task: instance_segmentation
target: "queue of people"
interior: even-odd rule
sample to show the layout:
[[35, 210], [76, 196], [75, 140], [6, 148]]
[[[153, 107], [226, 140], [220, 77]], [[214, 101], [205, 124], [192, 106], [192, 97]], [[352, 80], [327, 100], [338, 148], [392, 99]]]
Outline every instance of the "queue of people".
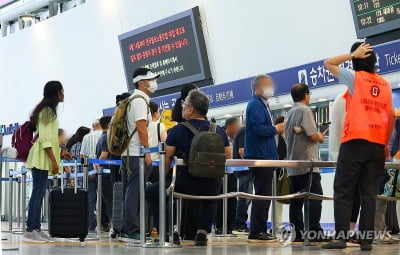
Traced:
[[[325, 133], [320, 133], [312, 110], [309, 106], [311, 99], [310, 87], [301, 83], [292, 85], [291, 94], [294, 105], [284, 117], [274, 119], [269, 102], [274, 95], [276, 85], [270, 76], [264, 74], [255, 76], [251, 89], [254, 93], [247, 106], [245, 119], [242, 128], [238, 119], [230, 118], [226, 121], [224, 129], [220, 127], [213, 128], [213, 121], [208, 121], [209, 98], [193, 84], [182, 85], [181, 97], [177, 99], [172, 118], [179, 124], [168, 130], [159, 122], [160, 115], [158, 105], [150, 101], [150, 97], [157, 89], [157, 75], [147, 68], [140, 68], [134, 71], [132, 78], [136, 89], [132, 95], [124, 94], [117, 96], [117, 104], [122, 100], [129, 99], [126, 124], [130, 138], [126, 149], [121, 156], [111, 154], [107, 145], [107, 133], [112, 117], [107, 116], [94, 120], [90, 134], [88, 128], [80, 127], [74, 137], [70, 156], [106, 159], [122, 159], [122, 166], [103, 176], [103, 218], [99, 224], [94, 221], [97, 183], [96, 175], [90, 176], [88, 185], [89, 231], [94, 231], [97, 226], [107, 232], [112, 226], [111, 218], [116, 218], [113, 200], [113, 185], [120, 180], [123, 184], [121, 222], [121, 241], [140, 240], [139, 209], [140, 205], [139, 172], [140, 147], [154, 147], [161, 141], [166, 142], [166, 179], [170, 182], [170, 163], [174, 155], [188, 162], [197, 133], [208, 130], [217, 134], [224, 148], [224, 158], [260, 160], [319, 160], [318, 143], [324, 143]], [[348, 86], [348, 90], [341, 98], [345, 113], [341, 112], [334, 131], [341, 139], [332, 152], [338, 162], [334, 186], [334, 204], [336, 231], [335, 239], [324, 245], [323, 249], [344, 249], [349, 238], [350, 228], [354, 228], [361, 205], [359, 235], [355, 237], [360, 242], [362, 250], [370, 250], [373, 238], [365, 233], [374, 231], [374, 221], [378, 184], [384, 168], [385, 159], [389, 154], [388, 146], [390, 141], [392, 145], [398, 146], [398, 137], [391, 139], [394, 119], [390, 85], [375, 72], [376, 57], [371, 46], [364, 43], [357, 43], [352, 46], [350, 54], [346, 54], [326, 60], [326, 68], [344, 84]], [[31, 128], [41, 135], [31, 149], [26, 166], [33, 171], [33, 187], [25, 236], [29, 240], [43, 241], [50, 238], [41, 231], [39, 215], [46, 187], [47, 175], [59, 173], [61, 151], [69, 149], [59, 148], [58, 135], [57, 105], [64, 100], [61, 82], [51, 81], [44, 87], [44, 97], [31, 114]], [[228, 233], [237, 232], [248, 233], [248, 242], [272, 242], [276, 239], [266, 230], [271, 200], [248, 200], [240, 198], [228, 200]], [[222, 231], [222, 201], [202, 200], [198, 201], [184, 200], [180, 233], [174, 233], [174, 242], [179, 244], [179, 239], [192, 240], [199, 246], [207, 245], [207, 236], [214, 222], [217, 235]], [[252, 167], [248, 170], [228, 175], [228, 192], [238, 191], [263, 196], [272, 196], [273, 172], [281, 169], [262, 167]], [[222, 193], [221, 178], [200, 178], [193, 175], [190, 166], [178, 166], [175, 191], [189, 195], [210, 196]], [[311, 175], [308, 168], [287, 168], [290, 184], [290, 193], [306, 191], [311, 176], [310, 192], [323, 195], [319, 168], [314, 168]], [[158, 227], [159, 213], [154, 205], [158, 202], [158, 168], [151, 163], [158, 158], [157, 154], [145, 153], [145, 180], [154, 183], [147, 188], [150, 210], [154, 218], [147, 228]], [[304, 241], [303, 199], [292, 199], [290, 203], [289, 216], [297, 241]], [[323, 234], [320, 223], [322, 208], [322, 200], [310, 200], [310, 230]], [[354, 73], [339, 66], [342, 62], [352, 60]], [[246, 223], [251, 202], [250, 226]], [[326, 241], [322, 234], [315, 241]], [[396, 150], [391, 156], [400, 158]], [[89, 169], [96, 169], [99, 165], [91, 165]]]

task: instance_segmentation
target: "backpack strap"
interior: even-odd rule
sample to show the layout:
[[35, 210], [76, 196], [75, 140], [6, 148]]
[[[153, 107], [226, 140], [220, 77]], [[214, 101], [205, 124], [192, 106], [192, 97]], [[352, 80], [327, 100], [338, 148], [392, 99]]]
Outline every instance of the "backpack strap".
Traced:
[[195, 135], [197, 135], [199, 133], [198, 130], [193, 127], [193, 125], [192, 125], [187, 121], [180, 123], [187, 128]]
[[[149, 105], [145, 98], [143, 96], [139, 95], [136, 95], [130, 98], [129, 99], [129, 106], [128, 106], [130, 110], [131, 104], [131, 103], [134, 99], [141, 98], [144, 100], [147, 106], [147, 115], [149, 115], [150, 111]], [[136, 127], [129, 137], [129, 142], [132, 139], [133, 135], [137, 132], [137, 128]], [[147, 127], [149, 123], [146, 119]]]
[[[128, 172], [131, 172], [130, 165], [129, 144], [132, 138], [137, 131], [137, 127], [135, 127], [135, 128], [131, 134], [130, 134], [128, 139], [127, 156], [127, 166]], [[145, 98], [141, 95], [136, 95], [130, 98], [129, 99], [128, 106], [130, 111], [131, 103], [132, 101], [138, 98], [142, 98], [146, 104], [147, 106], [147, 116], [149, 115], [150, 111], [149, 104]], [[148, 128], [149, 123], [148, 119], [147, 121], [146, 119], [147, 126]]]
[[157, 125], [157, 129], [158, 141], [161, 142], [160, 126], [160, 122], [158, 122]]

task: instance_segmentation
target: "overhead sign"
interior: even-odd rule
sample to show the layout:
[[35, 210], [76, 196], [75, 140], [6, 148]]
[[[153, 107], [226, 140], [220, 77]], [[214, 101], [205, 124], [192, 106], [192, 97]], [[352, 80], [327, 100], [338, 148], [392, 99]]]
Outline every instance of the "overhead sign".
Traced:
[[351, 0], [351, 6], [357, 34], [358, 38], [364, 38], [387, 32], [393, 30], [400, 28], [400, 0]]
[[155, 73], [160, 74], [160, 78], [158, 78], [159, 90], [184, 84], [185, 83], [194, 82], [211, 78], [211, 76], [200, 17], [199, 8], [197, 7], [159, 21], [121, 35], [119, 37], [120, 45], [128, 88], [129, 91], [134, 90], [134, 86], [132, 78], [133, 71], [140, 67], [145, 67], [150, 69]]
[[[323, 60], [279, 71], [269, 73], [276, 85], [275, 96], [289, 94], [293, 84], [301, 82], [309, 85], [311, 89], [323, 87], [338, 84], [339, 82], [324, 66]], [[214, 108], [248, 101], [252, 95], [251, 85], [254, 77], [251, 77], [218, 85], [209, 86], [200, 88], [209, 97], [210, 103], [210, 108]], [[400, 41], [393, 42], [378, 46], [374, 49], [377, 55], [378, 62], [376, 66], [378, 73], [385, 74], [400, 71]], [[166, 109], [172, 109], [179, 95], [178, 93], [150, 99], [156, 101], [159, 105], [161, 110]], [[352, 61], [347, 61], [341, 65], [347, 69], [352, 69]]]
[[[324, 67], [323, 60], [279, 71], [269, 73], [275, 82], [276, 86], [275, 96], [289, 94], [293, 84], [301, 82], [309, 85], [311, 89], [334, 85], [339, 83], [337, 79]], [[251, 86], [254, 77], [251, 77], [222, 84], [199, 88], [206, 93], [210, 101], [210, 108], [214, 108], [218, 107], [246, 102], [251, 98], [252, 94]], [[374, 47], [378, 61], [376, 66], [378, 73], [385, 74], [400, 71], [400, 40]], [[173, 108], [180, 93], [176, 93], [150, 99], [158, 103], [161, 111]], [[341, 66], [348, 69], [352, 69], [352, 61], [347, 61]], [[114, 108], [102, 110], [105, 115], [112, 115]]]
[[15, 133], [15, 131], [17, 131], [19, 127], [19, 123], [12, 123], [14, 124], [4, 125], [0, 125], [0, 134], [3, 134], [4, 136], [9, 135], [11, 135]]

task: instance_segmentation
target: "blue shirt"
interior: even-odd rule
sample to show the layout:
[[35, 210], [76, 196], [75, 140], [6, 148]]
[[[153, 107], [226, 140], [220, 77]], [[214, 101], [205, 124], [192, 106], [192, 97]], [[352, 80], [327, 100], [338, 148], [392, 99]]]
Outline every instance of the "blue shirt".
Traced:
[[[178, 157], [183, 157], [186, 161], [190, 152], [191, 143], [194, 135], [189, 129], [181, 124], [178, 124], [169, 131], [166, 142], [167, 145], [176, 147]], [[205, 131], [209, 130], [209, 125], [210, 125], [209, 121], [192, 119], [188, 121], [193, 127], [199, 131]], [[223, 129], [218, 126], [216, 132], [218, 134], [222, 137], [224, 141], [225, 147], [229, 147], [229, 141], [227, 135]], [[179, 166], [178, 169], [183, 172], [189, 174], [187, 166]]]
[[[104, 130], [100, 137], [97, 143], [96, 148], [96, 158], [99, 158], [103, 151], [104, 152], [109, 152], [108, 148], [107, 139], [107, 132], [104, 132]], [[111, 166], [107, 165], [103, 165], [103, 167], [108, 169]]]
[[250, 159], [262, 159], [277, 160], [278, 158], [276, 139], [275, 138], [277, 133], [275, 128], [273, 124], [269, 110], [260, 97], [254, 95], [247, 105], [246, 114], [245, 148], [245, 153], [244, 157]]

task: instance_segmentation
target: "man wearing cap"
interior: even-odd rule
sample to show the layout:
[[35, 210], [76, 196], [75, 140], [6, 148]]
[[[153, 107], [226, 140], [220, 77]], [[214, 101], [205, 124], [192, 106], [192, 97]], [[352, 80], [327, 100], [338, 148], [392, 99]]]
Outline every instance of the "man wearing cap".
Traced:
[[[92, 124], [93, 131], [83, 137], [80, 154], [81, 158], [87, 157], [88, 158], [96, 158], [96, 149], [97, 143], [99, 139], [102, 134], [102, 129], [100, 123], [100, 119], [96, 118]], [[88, 179], [88, 222], [89, 232], [94, 232], [96, 228], [95, 214], [96, 200], [97, 179], [95, 175], [91, 175]], [[107, 228], [107, 221], [103, 217], [102, 222], [103, 227]], [[93, 165], [89, 165], [89, 170], [94, 170]], [[107, 214], [101, 214], [105, 216]]]
[[[157, 78], [160, 76], [155, 74], [146, 68], [137, 68], [133, 74], [133, 82], [136, 89], [131, 97], [132, 99], [127, 111], [127, 125], [129, 134], [135, 133], [129, 143], [127, 150], [122, 153], [122, 166], [121, 170], [124, 190], [123, 223], [122, 229], [124, 233], [120, 240], [129, 242], [133, 240], [140, 240], [140, 236], [139, 232], [140, 228], [139, 212], [140, 200], [139, 164], [140, 146], [149, 147], [149, 140], [148, 123], [153, 120], [149, 108], [149, 96], [157, 90]], [[152, 162], [150, 154], [145, 154], [145, 180], [147, 180], [152, 170]]]

